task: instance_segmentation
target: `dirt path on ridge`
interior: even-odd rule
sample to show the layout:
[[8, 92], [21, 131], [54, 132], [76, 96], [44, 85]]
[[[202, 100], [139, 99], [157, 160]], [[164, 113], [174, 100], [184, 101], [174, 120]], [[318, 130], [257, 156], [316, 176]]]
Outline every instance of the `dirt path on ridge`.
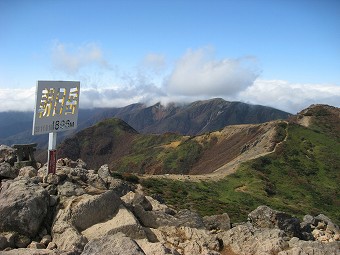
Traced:
[[[143, 175], [139, 178], [159, 178], [177, 180], [200, 181], [217, 181], [224, 178], [229, 175], [233, 173], [237, 170], [241, 163], [250, 160], [273, 153], [275, 152], [278, 146], [287, 140], [288, 134], [288, 124], [285, 130], [286, 132], [285, 138], [281, 142], [275, 143], [273, 141], [276, 134], [276, 126], [278, 122], [271, 122], [263, 124], [264, 133], [256, 140], [256, 144], [252, 147], [241, 153], [235, 158], [224, 165], [215, 170], [214, 172], [206, 174], [190, 175], [171, 174], [155, 175]], [[220, 132], [239, 132], [241, 128], [245, 128], [245, 125], [238, 125], [236, 126], [229, 126]], [[256, 126], [254, 125], [247, 125], [250, 126]], [[289, 122], [284, 121], [285, 123]]]

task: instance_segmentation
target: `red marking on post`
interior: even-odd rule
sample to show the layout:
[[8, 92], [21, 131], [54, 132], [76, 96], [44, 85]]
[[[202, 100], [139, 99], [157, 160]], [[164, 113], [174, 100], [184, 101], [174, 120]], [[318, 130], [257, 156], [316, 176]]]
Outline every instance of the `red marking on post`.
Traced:
[[49, 150], [49, 156], [48, 169], [48, 173], [50, 173], [55, 174], [56, 172], [56, 161], [57, 155], [56, 155], [57, 153], [56, 152], [58, 151], [54, 150]]

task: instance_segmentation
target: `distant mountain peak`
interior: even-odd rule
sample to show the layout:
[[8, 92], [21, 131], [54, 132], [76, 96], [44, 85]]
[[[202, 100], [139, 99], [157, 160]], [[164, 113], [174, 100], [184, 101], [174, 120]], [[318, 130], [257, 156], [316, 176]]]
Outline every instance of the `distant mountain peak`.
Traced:
[[340, 108], [324, 104], [312, 104], [310, 106], [298, 113], [298, 115], [313, 116], [321, 116], [328, 115], [332, 113], [335, 113], [340, 112]]

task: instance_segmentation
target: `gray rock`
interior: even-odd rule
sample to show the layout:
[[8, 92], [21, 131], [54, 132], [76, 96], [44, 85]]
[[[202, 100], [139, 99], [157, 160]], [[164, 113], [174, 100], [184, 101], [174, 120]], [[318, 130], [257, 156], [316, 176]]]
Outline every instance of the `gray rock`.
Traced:
[[106, 255], [119, 255], [123, 254], [136, 255], [145, 255], [145, 254], [136, 242], [130, 238], [121, 233], [118, 233], [114, 235], [108, 235], [104, 237], [90, 241], [85, 247], [81, 255], [99, 255], [97, 254]]
[[40, 242], [41, 243], [45, 245], [47, 247], [48, 244], [52, 241], [52, 237], [50, 235], [47, 235], [43, 236], [43, 237]]
[[194, 228], [204, 228], [204, 223], [202, 218], [198, 213], [185, 209], [184, 210], [180, 210], [175, 216], [178, 220], [177, 222], [177, 226], [184, 226]]
[[303, 218], [303, 222], [300, 224], [303, 237], [302, 239], [304, 240], [311, 241], [316, 240], [324, 242], [331, 242], [336, 241], [340, 239], [340, 231], [339, 226], [338, 226], [331, 221], [328, 217], [322, 214], [319, 215], [315, 217], [308, 215], [307, 215]]
[[50, 201], [49, 204], [51, 206], [56, 206], [59, 200], [59, 197], [55, 195], [50, 195], [49, 200]]
[[246, 224], [242, 225], [239, 225], [233, 228], [226, 232], [222, 232], [218, 234], [219, 237], [223, 242], [224, 247], [229, 247], [235, 253], [241, 255], [246, 255], [250, 254], [259, 255], [272, 255], [284, 250], [288, 247], [288, 243], [285, 239], [285, 234], [282, 230], [276, 229], [272, 229], [266, 228], [258, 229], [254, 227], [250, 224]]
[[78, 168], [87, 169], [87, 164], [81, 159], [79, 159], [76, 161], [77, 165]]
[[76, 184], [68, 181], [65, 181], [62, 185], [58, 185], [58, 194], [62, 196], [68, 196], [66, 197], [75, 196], [79, 196], [85, 194], [85, 190], [83, 188]]
[[71, 168], [70, 170], [70, 174], [68, 175], [70, 179], [79, 180], [83, 181], [84, 182], [88, 181], [87, 180], [87, 175], [88, 171], [85, 169], [80, 168], [78, 167], [74, 167], [76, 168]]
[[272, 209], [267, 206], [259, 206], [258, 208], [251, 212], [248, 216], [249, 221], [256, 227], [261, 228], [278, 228], [285, 231], [286, 234], [291, 237], [295, 236], [296, 237], [302, 238], [302, 235], [300, 227], [300, 221], [296, 218], [295, 218], [290, 215], [283, 212], [277, 211]]
[[1, 241], [0, 248], [1, 246], [0, 250], [8, 247], [15, 248], [16, 246], [16, 244], [15, 243], [19, 236], [19, 234], [15, 232], [2, 232], [4, 233], [0, 233], [0, 239]]
[[135, 193], [133, 198], [131, 202], [132, 205], [136, 205], [138, 204], [142, 206], [145, 211], [151, 211], [152, 209], [152, 205], [149, 201], [145, 196], [138, 193]]
[[52, 250], [57, 248], [57, 247], [56, 243], [52, 242], [51, 242], [47, 245], [47, 249]]
[[327, 224], [330, 222], [332, 222], [330, 218], [329, 219], [326, 215], [322, 214], [319, 214], [319, 215], [315, 217], [315, 221], [316, 219], [319, 223], [321, 221]]
[[289, 248], [287, 248], [287, 250], [279, 252], [278, 255], [307, 255], [311, 254], [316, 255], [339, 255], [340, 253], [340, 242], [324, 243], [316, 241], [306, 241], [300, 240], [297, 238], [293, 238], [287, 243], [289, 244]]
[[93, 239], [102, 237], [108, 234], [114, 234], [119, 232], [123, 233], [127, 236], [134, 239], [141, 239], [146, 238], [146, 234], [143, 228], [133, 214], [124, 206], [120, 205], [118, 212], [111, 218], [99, 223], [92, 226], [81, 232], [88, 240], [93, 240]]
[[136, 190], [127, 182], [119, 179], [116, 179], [112, 177], [108, 177], [107, 179], [108, 187], [110, 190], [114, 190], [119, 196], [123, 196], [127, 194], [128, 192]]
[[2, 250], [8, 247], [9, 247], [9, 245], [5, 236], [2, 236], [0, 233], [0, 250]]
[[38, 171], [37, 176], [38, 176], [44, 179], [47, 175], [48, 169], [47, 171], [47, 167], [45, 164], [44, 166], [38, 169]]
[[28, 246], [27, 248], [36, 249], [46, 249], [46, 247], [43, 243], [35, 242], [37, 241], [32, 241]]
[[171, 215], [161, 211], [145, 211], [143, 207], [140, 205], [137, 205], [133, 206], [133, 211], [135, 215], [141, 223], [143, 226], [151, 228], [157, 228], [161, 226], [176, 226], [178, 223], [178, 218], [175, 217]]
[[74, 168], [78, 166], [78, 162], [72, 160], [68, 158], [60, 158], [62, 159], [58, 159], [57, 162], [57, 166], [62, 166], [60, 167], [66, 166], [72, 168]]
[[16, 156], [15, 149], [6, 145], [0, 145], [0, 163], [5, 162], [6, 162], [13, 166], [16, 161]]
[[303, 218], [302, 224], [303, 223], [312, 225], [310, 224], [314, 224], [314, 217], [310, 215], [305, 215]]
[[64, 203], [65, 209], [60, 209], [55, 217], [51, 230], [53, 238], [53, 243], [55, 243], [59, 250], [64, 251], [68, 251], [73, 252], [76, 254], [80, 254], [86, 244], [88, 240], [80, 234], [78, 230], [68, 221], [70, 221], [72, 204], [75, 199], [71, 199]]
[[105, 180], [109, 177], [111, 177], [111, 175], [107, 164], [103, 165], [98, 169], [98, 176], [104, 180]]
[[47, 175], [47, 177], [46, 182], [50, 184], [57, 185], [59, 184], [60, 180], [60, 176], [55, 174], [51, 174], [51, 173]]
[[139, 239], [141, 240], [136, 240], [136, 241], [141, 248], [147, 255], [151, 254], [158, 255], [180, 255], [175, 248], [171, 248], [164, 246], [166, 245], [160, 242], [149, 242], [148, 240], [144, 239]]
[[46, 190], [36, 184], [24, 179], [13, 181], [8, 181], [2, 186], [0, 194], [0, 232], [9, 231], [14, 231], [29, 237], [35, 237], [47, 213], [49, 205], [49, 196]]
[[117, 196], [115, 192], [111, 191], [108, 191], [100, 195], [94, 196], [83, 196], [81, 200], [77, 204], [72, 207], [72, 212], [71, 223], [80, 231], [81, 231], [93, 225], [106, 219], [110, 216], [117, 212], [118, 209], [122, 202], [121, 199]]
[[4, 178], [8, 178], [13, 179], [17, 177], [19, 170], [13, 167], [7, 162], [3, 162], [1, 163], [0, 164], [0, 179]]
[[102, 190], [106, 190], [107, 188], [107, 184], [103, 179], [98, 176], [98, 174], [91, 173], [87, 173], [87, 184], [98, 189]]
[[203, 229], [199, 229], [187, 227], [180, 227], [169, 226], [165, 227], [161, 227], [155, 231], [154, 229], [154, 234], [157, 236], [158, 240], [169, 248], [172, 248], [176, 250], [181, 254], [193, 254], [197, 255], [204, 254], [220, 254], [217, 252], [222, 249], [221, 245], [219, 241], [215, 235], [211, 235], [207, 230]]
[[19, 171], [18, 177], [19, 176], [21, 176], [31, 178], [37, 176], [38, 171], [33, 167], [31, 166], [24, 166], [26, 167], [22, 167]]
[[203, 221], [206, 228], [206, 229], [211, 230], [220, 230], [225, 231], [230, 229], [231, 227], [230, 219], [227, 213], [223, 213], [225, 214], [208, 216], [203, 217]]
[[88, 241], [86, 237], [81, 234], [80, 231], [84, 230], [102, 221], [104, 221], [113, 216], [118, 209], [121, 202], [120, 198], [112, 191], [108, 191], [100, 195], [93, 196], [85, 194], [77, 197], [73, 197], [64, 201], [55, 218], [52, 228], [53, 241], [57, 246], [59, 250], [76, 252], [74, 253], [78, 254], [81, 252]]

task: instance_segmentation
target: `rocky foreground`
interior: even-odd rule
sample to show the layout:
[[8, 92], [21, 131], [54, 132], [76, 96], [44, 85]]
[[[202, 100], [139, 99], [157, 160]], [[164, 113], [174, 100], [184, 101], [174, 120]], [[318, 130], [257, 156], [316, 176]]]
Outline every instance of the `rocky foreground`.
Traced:
[[245, 255], [254, 254], [263, 255], [267, 254], [294, 255], [340, 254], [340, 228], [324, 215], [312, 216], [307, 214], [302, 221], [283, 212], [276, 211], [266, 206], [261, 206], [249, 213], [248, 222], [231, 224], [228, 214], [200, 217], [197, 213], [187, 210], [177, 211], [167, 206], [160, 196], [151, 197], [144, 195], [140, 186], [113, 177], [106, 164], [97, 170], [88, 170], [83, 160], [73, 161], [66, 159], [58, 160], [56, 175], [46, 175], [46, 165], [37, 170], [31, 166], [18, 169], [13, 168], [14, 155], [10, 147], [0, 146], [0, 176], [1, 180], [0, 193], [0, 255], [53, 254], [69, 255], [74, 254], [90, 255], [97, 254], [139, 254], [154, 255], [176, 254]]

